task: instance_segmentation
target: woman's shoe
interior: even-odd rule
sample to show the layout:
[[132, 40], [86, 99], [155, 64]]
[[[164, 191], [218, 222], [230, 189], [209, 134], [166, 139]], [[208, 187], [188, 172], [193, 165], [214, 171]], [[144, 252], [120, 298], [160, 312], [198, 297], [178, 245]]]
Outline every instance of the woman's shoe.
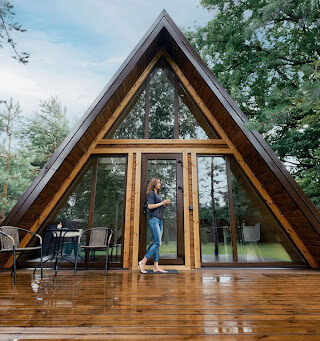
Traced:
[[146, 273], [148, 272], [144, 270], [144, 267], [141, 261], [138, 262], [141, 273], [147, 274]]

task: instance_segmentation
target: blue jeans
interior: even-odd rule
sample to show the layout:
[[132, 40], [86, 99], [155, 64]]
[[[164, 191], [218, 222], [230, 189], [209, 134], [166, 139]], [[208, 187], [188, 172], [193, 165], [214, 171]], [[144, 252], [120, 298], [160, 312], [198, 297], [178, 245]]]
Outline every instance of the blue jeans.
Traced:
[[152, 234], [153, 238], [153, 242], [148, 248], [146, 252], [145, 257], [149, 259], [153, 256], [154, 260], [154, 262], [158, 262], [159, 260], [159, 249], [161, 245], [161, 240], [163, 229], [163, 220], [156, 217], [153, 217], [149, 219], [149, 224]]

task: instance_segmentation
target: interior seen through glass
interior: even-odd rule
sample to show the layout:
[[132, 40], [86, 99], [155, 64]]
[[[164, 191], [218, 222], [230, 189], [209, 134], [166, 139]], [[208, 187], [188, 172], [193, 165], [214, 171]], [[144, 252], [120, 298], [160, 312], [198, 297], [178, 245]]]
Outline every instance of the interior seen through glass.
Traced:
[[[109, 263], [120, 263], [122, 260], [122, 237], [124, 221], [125, 188], [126, 178], [126, 165], [127, 161], [125, 156], [107, 156], [105, 157], [93, 158], [66, 195], [58, 207], [42, 228], [44, 260], [48, 262], [54, 262], [53, 257], [57, 243], [57, 233], [51, 230], [58, 228], [57, 227], [60, 222], [63, 228], [67, 228], [73, 230], [78, 229], [83, 230], [89, 227], [106, 227], [111, 228], [114, 232], [114, 236], [111, 247], [109, 251]], [[65, 237], [62, 261], [74, 261], [76, 246], [78, 239], [78, 233], [68, 233]], [[94, 251], [89, 256], [89, 261], [98, 262], [104, 262], [106, 251]], [[39, 261], [37, 252], [29, 255], [27, 261]], [[83, 249], [79, 254], [78, 262], [83, 262], [85, 258]], [[88, 242], [85, 236], [81, 240], [82, 245]], [[93, 210], [90, 210], [90, 202], [94, 204]], [[92, 194], [95, 194], [93, 202]]]
[[[161, 179], [161, 190], [160, 195], [162, 199], [171, 198], [171, 203], [164, 210], [162, 242], [159, 250], [160, 252], [161, 258], [177, 258], [177, 206], [176, 193], [177, 189], [176, 176], [176, 160], [148, 160], [148, 182], [153, 177]], [[149, 227], [147, 227], [146, 242], [146, 250], [153, 240], [151, 232]]]
[[[230, 162], [230, 179], [234, 212], [236, 241], [235, 245], [238, 262], [303, 262], [302, 258], [262, 200], [250, 184], [233, 158], [229, 158]], [[228, 262], [233, 262], [232, 230], [230, 214], [230, 199], [228, 193], [228, 176], [226, 157], [222, 156], [198, 156], [199, 213], [200, 217], [201, 254], [203, 263]]]

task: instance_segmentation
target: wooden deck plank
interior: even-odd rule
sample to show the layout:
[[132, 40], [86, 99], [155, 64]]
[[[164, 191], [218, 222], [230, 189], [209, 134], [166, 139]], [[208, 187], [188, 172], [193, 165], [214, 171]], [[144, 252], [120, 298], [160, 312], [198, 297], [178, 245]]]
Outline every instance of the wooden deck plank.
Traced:
[[0, 272], [0, 340], [13, 339], [70, 339], [74, 338], [89, 339], [187, 339], [248, 340], [320, 340], [320, 271], [311, 269], [225, 269], [209, 268], [192, 271], [181, 271], [177, 274], [144, 275], [137, 271], [109, 270], [106, 277], [99, 270], [81, 271], [75, 277], [70, 270], [60, 270], [55, 278], [52, 270], [45, 270], [45, 278], [33, 277], [31, 271], [18, 269], [17, 286], [13, 285], [12, 279], [7, 271]]

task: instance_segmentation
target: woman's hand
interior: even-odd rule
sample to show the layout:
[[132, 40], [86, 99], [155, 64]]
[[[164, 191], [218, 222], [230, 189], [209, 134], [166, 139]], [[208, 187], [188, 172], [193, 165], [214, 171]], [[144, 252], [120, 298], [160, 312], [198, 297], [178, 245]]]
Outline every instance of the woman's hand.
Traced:
[[165, 199], [163, 202], [163, 203], [165, 206], [170, 204], [171, 200], [169, 199]]

